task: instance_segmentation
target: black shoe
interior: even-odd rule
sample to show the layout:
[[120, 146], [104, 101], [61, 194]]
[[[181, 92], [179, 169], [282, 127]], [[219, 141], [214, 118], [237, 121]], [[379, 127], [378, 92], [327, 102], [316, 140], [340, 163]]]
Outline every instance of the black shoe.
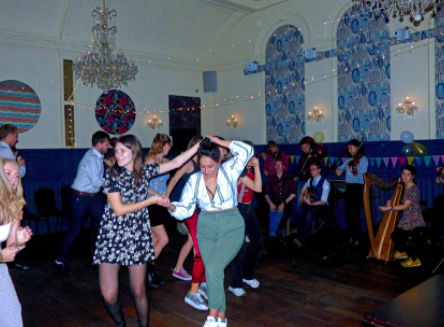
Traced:
[[126, 323], [125, 320], [120, 321], [122, 322], [114, 322], [114, 327], [126, 327]]
[[161, 286], [157, 283], [157, 282], [156, 278], [154, 274], [154, 267], [152, 264], [148, 263], [147, 266], [147, 277], [146, 275], [147, 284], [150, 288], [157, 289]]
[[54, 262], [54, 266], [53, 264], [54, 269], [58, 271], [59, 273], [66, 274], [72, 274], [73, 270], [65, 263], [60, 263]]

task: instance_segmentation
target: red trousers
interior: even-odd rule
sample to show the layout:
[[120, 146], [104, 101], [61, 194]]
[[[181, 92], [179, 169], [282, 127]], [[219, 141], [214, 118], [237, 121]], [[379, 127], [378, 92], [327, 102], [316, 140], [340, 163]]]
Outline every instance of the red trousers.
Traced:
[[196, 235], [197, 231], [197, 224], [199, 213], [195, 211], [192, 217], [184, 221], [189, 231], [192, 238], [195, 249], [195, 256], [193, 265], [192, 276], [192, 283], [199, 283], [206, 282], [205, 268], [200, 252]]

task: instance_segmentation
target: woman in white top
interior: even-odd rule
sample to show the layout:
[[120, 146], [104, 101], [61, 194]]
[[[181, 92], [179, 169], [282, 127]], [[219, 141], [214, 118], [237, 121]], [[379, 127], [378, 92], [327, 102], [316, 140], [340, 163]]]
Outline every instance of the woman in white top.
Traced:
[[[204, 327], [227, 327], [225, 295], [223, 282], [224, 278], [224, 270], [236, 255], [243, 244], [245, 233], [245, 223], [237, 208], [237, 181], [247, 163], [253, 154], [253, 149], [250, 145], [237, 141], [221, 140], [217, 137], [209, 136], [201, 142], [198, 152], [198, 161], [201, 171], [191, 175], [183, 190], [180, 202], [171, 202], [165, 197], [159, 202], [170, 210], [171, 215], [180, 220], [184, 220], [192, 216], [197, 204], [201, 210], [197, 227], [197, 238], [201, 251], [202, 258], [206, 269], [209, 314]], [[229, 148], [234, 157], [220, 165], [220, 154], [219, 146]]]
[[21, 314], [21, 306], [19, 301], [7, 267], [6, 262], [13, 262], [18, 251], [24, 248], [24, 244], [31, 238], [32, 233], [29, 227], [21, 228], [20, 221], [22, 214], [22, 209], [25, 204], [23, 197], [23, 191], [21, 185], [19, 166], [14, 160], [4, 158], [0, 160], [0, 243], [6, 241], [6, 247], [0, 251], [0, 326], [17, 327], [23, 326]]

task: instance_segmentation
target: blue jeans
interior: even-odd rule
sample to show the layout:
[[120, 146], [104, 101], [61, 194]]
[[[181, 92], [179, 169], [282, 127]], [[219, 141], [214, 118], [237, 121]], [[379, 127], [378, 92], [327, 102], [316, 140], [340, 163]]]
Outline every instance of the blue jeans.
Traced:
[[57, 257], [57, 261], [66, 263], [67, 259], [67, 251], [71, 248], [72, 244], [78, 236], [83, 226], [84, 222], [88, 216], [92, 216], [93, 234], [93, 242], [95, 242], [95, 237], [104, 212], [104, 205], [102, 196], [99, 193], [92, 197], [76, 194], [72, 192], [69, 195], [69, 199], [71, 211], [71, 216], [70, 225], [61, 247], [61, 248]]
[[234, 288], [238, 288], [242, 287], [242, 279], [246, 279], [249, 280], [254, 279], [254, 271], [263, 249], [263, 241], [259, 224], [252, 205], [238, 203], [238, 209], [245, 221], [245, 231], [250, 241], [249, 245], [244, 241], [240, 250], [231, 264], [231, 279], [230, 286]]
[[327, 205], [315, 206], [311, 206], [304, 204], [298, 212], [301, 222], [300, 229], [298, 228], [299, 235], [303, 241], [307, 241], [309, 233], [313, 226], [314, 221], [318, 218], [328, 209]]

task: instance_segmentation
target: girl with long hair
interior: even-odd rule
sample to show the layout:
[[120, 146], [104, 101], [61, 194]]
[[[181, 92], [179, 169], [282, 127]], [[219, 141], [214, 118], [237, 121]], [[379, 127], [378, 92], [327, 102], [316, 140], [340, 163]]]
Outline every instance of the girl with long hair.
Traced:
[[22, 216], [22, 209], [25, 204], [21, 182], [19, 169], [19, 165], [14, 160], [2, 158], [0, 161], [0, 244], [6, 240], [6, 247], [0, 250], [0, 296], [2, 300], [0, 307], [0, 326], [17, 327], [23, 327], [21, 312], [21, 306], [19, 301], [6, 264], [8, 262], [13, 262], [17, 253], [25, 247], [25, 243], [31, 238], [32, 232], [28, 226], [24, 228], [20, 227], [20, 220]]
[[[200, 143], [198, 154], [198, 160], [201, 171], [192, 175], [183, 189], [181, 200], [177, 202], [172, 202], [166, 197], [160, 199], [159, 203], [165, 206], [176, 219], [183, 220], [189, 218], [194, 212], [197, 204], [201, 210], [198, 221], [197, 232], [197, 237], [203, 261], [205, 265], [207, 282], [209, 315], [203, 327], [227, 327], [226, 312], [226, 302], [224, 288], [224, 270], [236, 255], [241, 247], [245, 238], [245, 223], [237, 207], [237, 181], [247, 163], [253, 155], [253, 148], [249, 145], [239, 141], [222, 140], [213, 136], [209, 136]], [[220, 154], [219, 146], [228, 148], [234, 157], [220, 165]]]
[[155, 260], [155, 252], [153, 244], [147, 206], [156, 203], [158, 196], [147, 198], [148, 186], [151, 178], [181, 166], [196, 152], [198, 145], [168, 162], [143, 165], [142, 147], [138, 139], [133, 135], [126, 135], [119, 138], [115, 151], [117, 166], [109, 169], [107, 173], [104, 189], [108, 199], [103, 218], [100, 225], [93, 262], [99, 265], [99, 282], [104, 305], [114, 322], [119, 327], [126, 326], [119, 297], [119, 271], [121, 266], [127, 266], [128, 268], [131, 289], [134, 300], [140, 326], [149, 326], [149, 304], [146, 292], [146, 284], [147, 262]]

